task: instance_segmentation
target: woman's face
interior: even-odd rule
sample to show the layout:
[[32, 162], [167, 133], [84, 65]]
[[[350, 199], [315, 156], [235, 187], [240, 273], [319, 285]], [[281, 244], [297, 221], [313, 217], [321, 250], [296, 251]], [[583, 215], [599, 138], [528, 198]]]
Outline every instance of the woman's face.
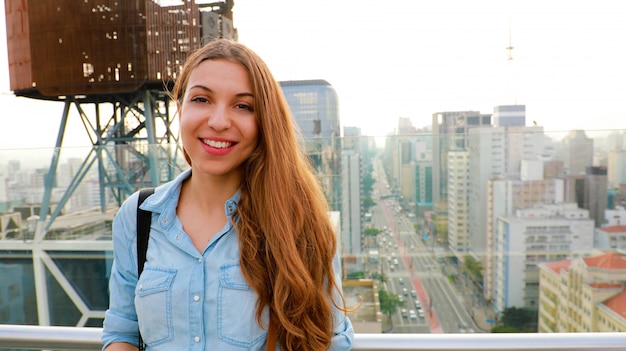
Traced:
[[191, 72], [181, 106], [179, 106], [181, 135], [184, 148], [192, 162], [193, 171], [221, 177], [240, 176], [242, 164], [256, 148], [258, 140], [258, 130], [254, 108], [254, 98], [250, 84], [249, 76], [243, 65], [223, 59], [205, 60]]

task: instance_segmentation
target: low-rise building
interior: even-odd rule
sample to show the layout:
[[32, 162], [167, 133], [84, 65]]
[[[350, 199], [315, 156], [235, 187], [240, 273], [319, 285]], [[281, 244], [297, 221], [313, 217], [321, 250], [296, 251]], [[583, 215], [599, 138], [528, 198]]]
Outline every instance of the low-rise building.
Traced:
[[589, 257], [581, 257], [570, 260], [564, 260], [540, 264], [538, 330], [540, 332], [626, 332], [626, 324], [626, 255], [616, 252], [608, 252]]
[[356, 310], [347, 314], [353, 325], [355, 333], [382, 333], [382, 314], [380, 310], [380, 306], [376, 281], [369, 279], [360, 279], [356, 280], [344, 280], [342, 283], [346, 307]]

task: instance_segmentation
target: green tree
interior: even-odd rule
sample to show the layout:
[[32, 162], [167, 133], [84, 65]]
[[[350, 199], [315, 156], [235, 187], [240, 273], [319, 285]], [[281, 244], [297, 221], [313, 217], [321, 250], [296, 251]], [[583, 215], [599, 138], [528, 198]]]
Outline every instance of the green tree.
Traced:
[[491, 330], [491, 333], [516, 333], [520, 332], [519, 329], [516, 328], [511, 326], [501, 325], [496, 325], [498, 326], [494, 326]]
[[355, 271], [351, 272], [348, 272], [347, 275], [347, 279], [361, 279], [365, 278], [365, 275], [363, 271]]
[[388, 281], [388, 277], [384, 274], [384, 272], [379, 274], [378, 273], [377, 278], [380, 282], [382, 284], [386, 283]]
[[372, 207], [377, 204], [376, 203], [371, 197], [367, 197], [363, 199], [362, 204], [363, 210], [366, 212]]
[[361, 188], [363, 192], [363, 193], [367, 198], [371, 194], [373, 189], [373, 185], [375, 181], [371, 174], [372, 170], [370, 169], [368, 173], [367, 170], [362, 179]]
[[536, 311], [525, 308], [510, 307], [503, 310], [500, 320], [501, 325], [512, 327], [517, 329], [521, 332], [536, 332], [537, 320], [538, 316]]
[[405, 301], [401, 300], [397, 295], [390, 293], [383, 289], [380, 289], [378, 292], [381, 312], [388, 316], [388, 319], [393, 329], [393, 324], [391, 316], [396, 312], [398, 308], [405, 305]]
[[388, 280], [387, 276], [383, 273], [380, 273], [376, 271], [374, 271], [370, 274], [370, 278], [376, 280], [378, 280], [381, 284], [381, 285], [388, 281]]
[[483, 278], [483, 267], [481, 263], [475, 259], [470, 255], [465, 255], [463, 262], [464, 269], [469, 273], [471, 279], [476, 282], [482, 282]]
[[363, 229], [363, 234], [369, 236], [375, 236], [382, 232], [381, 230], [376, 228], [370, 227]]

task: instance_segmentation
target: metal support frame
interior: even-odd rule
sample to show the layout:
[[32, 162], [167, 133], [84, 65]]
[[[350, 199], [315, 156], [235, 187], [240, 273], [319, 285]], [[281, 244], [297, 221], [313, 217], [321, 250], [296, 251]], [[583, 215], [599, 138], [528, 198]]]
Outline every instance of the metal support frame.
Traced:
[[[44, 180], [44, 193], [38, 222], [33, 241], [21, 244], [24, 248], [32, 251], [39, 324], [50, 325], [49, 299], [46, 278], [47, 271], [57, 281], [83, 316], [78, 322], [78, 326], [84, 325], [89, 318], [102, 318], [105, 311], [91, 311], [62, 272], [50, 258], [47, 252], [58, 246], [58, 240], [46, 240], [46, 236], [56, 218], [61, 215], [69, 199], [81, 184], [94, 164], [98, 164], [98, 174], [100, 190], [100, 209], [104, 214], [110, 202], [118, 207], [128, 196], [141, 187], [156, 186], [171, 179], [183, 168], [184, 160], [180, 151], [177, 132], [172, 129], [174, 117], [170, 115], [170, 99], [166, 91], [143, 89], [132, 94], [122, 94], [104, 97], [100, 101], [97, 96], [84, 99], [76, 97], [67, 97], [64, 101], [64, 109], [50, 166]], [[57, 182], [56, 177], [71, 106], [75, 107], [81, 121], [91, 141], [92, 145], [57, 204], [52, 204], [52, 194]], [[97, 241], [86, 250], [110, 250], [110, 242]], [[101, 114], [101, 107], [105, 104], [112, 104], [112, 114], [106, 119]], [[95, 114], [89, 117], [83, 107], [93, 103]], [[82, 251], [86, 249], [82, 244], [66, 250]]]
[[[83, 105], [92, 102], [84, 102], [74, 97], [67, 97], [53, 156], [45, 181], [45, 188], [36, 240], [42, 240], [56, 217], [60, 215], [69, 198], [80, 184], [94, 163], [98, 162], [101, 191], [101, 208], [103, 212], [107, 204], [107, 190], [109, 190], [118, 206], [131, 194], [139, 188], [146, 186], [156, 186], [166, 181], [171, 180], [182, 159], [178, 145], [178, 138], [171, 129], [173, 120], [168, 105], [170, 101], [169, 96], [162, 91], [144, 89], [134, 94], [129, 100], [127, 95], [119, 95], [115, 101], [95, 102], [95, 118], [90, 118], [84, 110]], [[52, 209], [51, 194], [55, 185], [60, 156], [71, 104], [75, 106], [91, 141], [92, 146], [59, 202]], [[113, 104], [113, 114], [103, 123], [100, 113], [100, 106], [103, 102]], [[157, 120], [161, 120], [160, 129], [157, 125]], [[44, 214], [50, 213], [49, 217]]]

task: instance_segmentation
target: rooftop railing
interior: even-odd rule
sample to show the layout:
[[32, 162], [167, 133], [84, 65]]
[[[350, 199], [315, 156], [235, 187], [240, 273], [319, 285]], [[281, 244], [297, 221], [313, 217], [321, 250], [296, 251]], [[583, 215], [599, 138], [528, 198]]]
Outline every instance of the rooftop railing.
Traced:
[[[353, 351], [390, 351], [403, 350], [426, 351], [496, 350], [511, 351], [554, 351], [558, 350], [591, 351], [625, 350], [626, 346], [626, 333], [566, 333], [544, 334], [483, 334], [359, 334], [355, 336]], [[34, 350], [50, 349], [75, 350], [100, 350], [102, 346], [100, 339], [102, 328], [89, 328], [45, 326], [0, 325], [0, 350], [8, 348], [16, 348]]]

